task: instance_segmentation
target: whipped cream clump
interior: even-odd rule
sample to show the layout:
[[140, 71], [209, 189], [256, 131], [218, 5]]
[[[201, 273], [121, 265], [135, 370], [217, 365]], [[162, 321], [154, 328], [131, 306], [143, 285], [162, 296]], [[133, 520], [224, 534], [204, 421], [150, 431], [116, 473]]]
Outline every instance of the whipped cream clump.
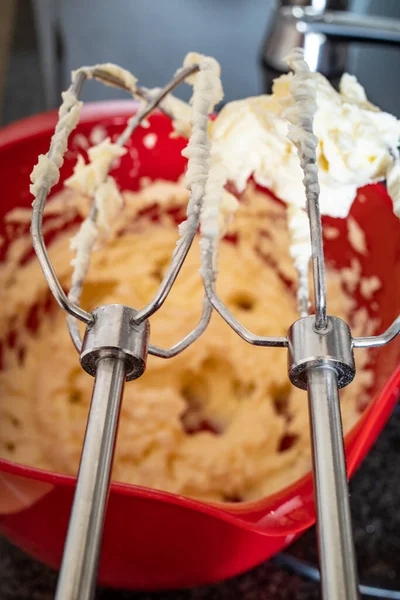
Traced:
[[[338, 93], [322, 74], [312, 73], [316, 88], [317, 108], [314, 119], [314, 133], [319, 140], [317, 151], [317, 163], [319, 174], [321, 212], [332, 217], [347, 217], [358, 187], [385, 179], [388, 170], [398, 158], [397, 146], [400, 138], [400, 121], [390, 114], [381, 111], [367, 100], [364, 89], [352, 75], [343, 75]], [[284, 116], [285, 103], [290, 96], [289, 87], [293, 79], [293, 73], [275, 79], [272, 94], [249, 98], [229, 103], [222, 110], [210, 127], [214, 147], [228, 171], [228, 178], [235, 183], [240, 192], [245, 188], [248, 179], [252, 174], [258, 183], [269, 188], [285, 202], [305, 208], [305, 196], [302, 181], [303, 176], [293, 143], [287, 139], [288, 123]], [[393, 201], [399, 205], [400, 199], [396, 197]]]

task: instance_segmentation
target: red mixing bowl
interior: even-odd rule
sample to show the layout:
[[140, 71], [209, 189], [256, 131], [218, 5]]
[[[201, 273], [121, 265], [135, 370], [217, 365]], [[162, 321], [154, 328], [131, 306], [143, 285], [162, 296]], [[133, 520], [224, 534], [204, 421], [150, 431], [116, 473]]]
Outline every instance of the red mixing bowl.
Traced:
[[[255, 503], [212, 505], [169, 494], [133, 486], [113, 483], [106, 517], [99, 576], [101, 584], [120, 588], [139, 589], [177, 588], [213, 582], [244, 572], [285, 548], [315, 521], [311, 474], [276, 494]], [[0, 532], [32, 556], [55, 568], [60, 564], [76, 479], [71, 477], [0, 460]], [[382, 320], [381, 331], [390, 324], [400, 309], [400, 223], [393, 215], [390, 201], [382, 185], [361, 189], [351, 213], [364, 230], [369, 250], [368, 256], [358, 255], [364, 275], [377, 275], [384, 284], [376, 295]], [[47, 152], [56, 121], [56, 113], [52, 112], [24, 120], [0, 130], [0, 179], [2, 187], [1, 218], [14, 207], [28, 207], [32, 200], [29, 190], [29, 175], [40, 153]], [[129, 151], [114, 174], [122, 189], [137, 189], [139, 178], [143, 176], [176, 180], [184, 169], [186, 161], [180, 156], [185, 140], [168, 138], [172, 126], [167, 118], [157, 112], [150, 119], [150, 129], [138, 128], [130, 142]], [[399, 395], [400, 387], [400, 338], [389, 346], [372, 352], [374, 380], [369, 407], [345, 440], [349, 473], [353, 473], [384, 426]], [[111, 137], [120, 132], [135, 106], [131, 101], [88, 104], [83, 110], [81, 122], [70, 140], [70, 150], [62, 170], [61, 181], [71, 174], [79, 148], [79, 133], [88, 137], [95, 126], [101, 125]], [[334, 225], [341, 233], [340, 237], [325, 243], [327, 258], [339, 267], [348, 265], [356, 253], [347, 240], [347, 224], [345, 220], [335, 220]], [[154, 132], [158, 138], [154, 148], [145, 147], [143, 137]], [[355, 294], [359, 306], [367, 304], [361, 295]], [[0, 249], [0, 261], [5, 257], [5, 246]], [[3, 221], [0, 225], [0, 236], [5, 232]]]

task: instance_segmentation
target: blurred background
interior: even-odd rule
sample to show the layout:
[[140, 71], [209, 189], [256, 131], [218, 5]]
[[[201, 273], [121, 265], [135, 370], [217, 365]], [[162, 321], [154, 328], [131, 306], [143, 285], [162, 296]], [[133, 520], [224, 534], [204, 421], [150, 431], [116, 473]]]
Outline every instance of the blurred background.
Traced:
[[[188, 51], [193, 50], [214, 56], [222, 65], [226, 101], [263, 92], [265, 88], [261, 59], [262, 48], [278, 3], [271, 0], [112, 0], [0, 0], [0, 122], [4, 124], [43, 110], [54, 108], [59, 104], [60, 91], [69, 85], [70, 71], [80, 66], [104, 62], [114, 62], [133, 71], [144, 86], [158, 86], [166, 82], [180, 64]], [[398, 76], [400, 64], [400, 47], [349, 43], [346, 48], [345, 69], [354, 74], [367, 89], [369, 98], [385, 110], [400, 116], [400, 80]], [[282, 0], [282, 4], [312, 4], [317, 8], [345, 8], [358, 15], [381, 15], [400, 20], [400, 0]], [[83, 100], [96, 100], [121, 96], [120, 92], [95, 84], [85, 86]], [[188, 86], [182, 86], [178, 93], [185, 99], [189, 96]]]

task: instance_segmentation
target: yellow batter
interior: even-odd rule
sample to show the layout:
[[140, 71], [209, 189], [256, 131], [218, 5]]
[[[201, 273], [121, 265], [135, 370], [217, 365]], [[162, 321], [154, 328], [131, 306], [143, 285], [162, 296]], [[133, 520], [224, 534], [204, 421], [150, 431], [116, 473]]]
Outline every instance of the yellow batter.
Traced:
[[[146, 374], [137, 381], [126, 385], [113, 476], [117, 480], [209, 500], [233, 501], [258, 499], [291, 483], [311, 468], [306, 394], [288, 383], [286, 350], [251, 347], [240, 339], [215, 313], [205, 334], [184, 353], [169, 361], [149, 356]], [[36, 259], [15, 270], [15, 265], [28, 240], [18, 242], [0, 272], [0, 327], [5, 345], [4, 368], [0, 375], [0, 456], [14, 461], [66, 473], [77, 473], [93, 379], [80, 368], [78, 356], [68, 336], [64, 313], [51, 301], [50, 313], [42, 319], [43, 307], [50, 295]], [[221, 242], [218, 287], [221, 298], [246, 327], [261, 335], [286, 335], [288, 327], [297, 317], [294, 296], [283, 281], [295, 282], [295, 273], [289, 257], [285, 209], [250, 186], [246, 192], [228, 235], [238, 243]], [[170, 261], [177, 237], [173, 215], [180, 211], [182, 219], [188, 193], [179, 183], [157, 182], [136, 193], [124, 192], [125, 208], [113, 225], [110, 243], [93, 254], [91, 267], [84, 288], [82, 304], [88, 311], [101, 304], [121, 303], [140, 308], [153, 296]], [[152, 343], [168, 347], [183, 337], [199, 320], [203, 293], [197, 240], [164, 307], [151, 318]], [[345, 432], [356, 422], [361, 399], [370, 382], [370, 372], [364, 369], [367, 354], [358, 352], [359, 370], [356, 381], [342, 392], [343, 419]], [[49, 203], [48, 212], [55, 228], [60, 225], [59, 211], [71, 218], [78, 209], [85, 216], [89, 200], [67, 191]], [[69, 285], [71, 272], [70, 230], [51, 244], [50, 255], [64, 287]], [[328, 272], [329, 311], [347, 320], [353, 304], [342, 288], [341, 274]], [[22, 331], [35, 303], [39, 305], [38, 316], [39, 326], [36, 332], [10, 336], [10, 331]], [[353, 333], [366, 333], [366, 316], [358, 312]], [[19, 211], [17, 218], [29, 220], [30, 212]]]

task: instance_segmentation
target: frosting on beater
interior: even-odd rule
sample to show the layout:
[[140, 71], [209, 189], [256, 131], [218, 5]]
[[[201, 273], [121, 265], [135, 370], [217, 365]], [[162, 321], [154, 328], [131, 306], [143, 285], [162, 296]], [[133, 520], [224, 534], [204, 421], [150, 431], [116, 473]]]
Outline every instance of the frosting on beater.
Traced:
[[88, 149], [89, 162], [86, 164], [83, 157], [79, 154], [72, 176], [65, 180], [65, 185], [76, 191], [84, 194], [93, 195], [97, 189], [104, 181], [114, 159], [123, 156], [127, 153], [127, 149], [117, 144], [112, 143], [108, 137], [100, 143]]
[[73, 175], [64, 182], [66, 186], [78, 192], [93, 196], [96, 213], [95, 219], [90, 216], [84, 220], [78, 232], [71, 241], [71, 249], [75, 251], [75, 256], [71, 263], [74, 267], [72, 278], [72, 286], [69, 296], [72, 301], [78, 302], [80, 296], [83, 280], [89, 269], [91, 252], [101, 236], [106, 236], [109, 231], [111, 223], [123, 205], [123, 200], [114, 178], [107, 174], [112, 164], [113, 160], [126, 154], [127, 150], [119, 145], [111, 143], [110, 139], [106, 138], [99, 144], [88, 150], [89, 163], [86, 164], [82, 156], [78, 156]]
[[172, 114], [173, 118], [172, 123], [174, 131], [171, 137], [176, 137], [180, 136], [189, 138], [192, 130], [191, 121], [192, 110], [189, 104], [170, 94], [163, 100], [162, 106], [167, 112]]
[[[74, 82], [78, 74], [84, 72], [88, 80], [89, 79], [93, 79], [95, 69], [101, 70], [110, 75], [122, 80], [131, 93], [135, 94], [137, 82], [137, 78], [129, 71], [119, 66], [112, 63], [104, 63], [102, 64], [97, 64], [89, 67], [87, 66], [82, 67], [72, 72], [72, 81]], [[106, 85], [117, 87], [111, 82], [104, 80], [101, 81]]]
[[95, 222], [88, 216], [81, 224], [78, 232], [70, 241], [70, 248], [76, 253], [74, 258], [72, 259], [71, 264], [74, 267], [72, 277], [71, 288], [68, 295], [69, 299], [74, 303], [79, 304], [83, 283], [89, 269], [91, 254], [97, 241], [99, 235], [99, 231]]
[[187, 206], [187, 219], [180, 224], [179, 231], [182, 239], [190, 231], [191, 225], [190, 218], [201, 210], [200, 205], [204, 195], [209, 172], [211, 145], [208, 132], [208, 116], [216, 104], [223, 99], [223, 91], [220, 78], [220, 67], [217, 61], [212, 58], [202, 56], [196, 53], [189, 53], [185, 59], [183, 66], [187, 67], [194, 64], [199, 64], [199, 71], [187, 79], [193, 86], [193, 94], [190, 102], [192, 109], [192, 131], [186, 148], [182, 151], [182, 155], [188, 158], [187, 170], [185, 176], [185, 186], [192, 192]]
[[[318, 179], [318, 170], [316, 164], [316, 151], [318, 144], [318, 139], [313, 132], [313, 122], [317, 107], [316, 100], [316, 88], [315, 81], [304, 58], [304, 51], [297, 47], [286, 59], [294, 73], [289, 85], [290, 97], [282, 100], [282, 104], [285, 108], [283, 115], [290, 123], [287, 134], [288, 139], [294, 144], [297, 149], [300, 165], [304, 175], [303, 180], [305, 195], [309, 202], [314, 202], [319, 198], [320, 190]], [[289, 235], [290, 243], [289, 250], [298, 274], [298, 286], [297, 295], [300, 312], [302, 316], [307, 315], [309, 306], [308, 275], [309, 262], [312, 254], [308, 216], [304, 210], [296, 204], [289, 203], [288, 215]]]
[[208, 269], [205, 259], [208, 251], [211, 251], [213, 256], [213, 272], [216, 273], [216, 263], [219, 239], [226, 233], [226, 228], [238, 206], [238, 202], [236, 198], [224, 189], [224, 187], [227, 181], [226, 170], [220, 161], [219, 157], [212, 153], [210, 160], [209, 174], [205, 188], [205, 192], [201, 212], [200, 222], [201, 228], [201, 235], [200, 246], [202, 250], [202, 272], [205, 277], [213, 275]]
[[308, 216], [305, 210], [293, 204], [289, 204], [287, 212], [289, 239], [289, 253], [298, 275], [297, 298], [298, 308], [302, 316], [307, 316], [309, 309], [309, 287], [308, 283], [309, 263], [311, 256], [311, 249], [310, 232]]
[[223, 97], [223, 91], [220, 78], [220, 68], [218, 63], [213, 59], [194, 53], [189, 53], [185, 59], [184, 67], [199, 63], [200, 71], [187, 79], [194, 87], [191, 101], [192, 107], [192, 129], [188, 145], [181, 154], [189, 159], [185, 179], [186, 187], [192, 191], [187, 210], [188, 219], [179, 226], [181, 236], [185, 235], [191, 226], [189, 220], [191, 215], [200, 211], [201, 232], [202, 238], [200, 243], [203, 250], [212, 247], [215, 264], [216, 256], [215, 247], [217, 238], [223, 234], [226, 225], [237, 206], [237, 201], [235, 197], [224, 189], [227, 179], [227, 172], [220, 157], [213, 152], [208, 130], [209, 126], [208, 116], [215, 106]]
[[63, 164], [64, 160], [63, 156], [66, 150], [68, 137], [75, 128], [79, 120], [82, 104], [73, 93], [70, 89], [62, 93], [62, 97], [63, 101], [59, 109], [58, 120], [51, 142], [52, 151], [51, 156], [41, 154], [30, 176], [31, 184], [30, 191], [36, 199], [41, 186], [45, 186], [48, 192], [59, 180], [59, 171]]
[[117, 144], [111, 143], [110, 138], [106, 138], [101, 143], [96, 146], [91, 147], [88, 151], [89, 162], [86, 164], [82, 156], [80, 155], [75, 166], [73, 175], [64, 181], [66, 186], [78, 192], [92, 196], [94, 196], [95, 206], [98, 212], [96, 219], [97, 224], [100, 229], [108, 230], [111, 222], [115, 215], [122, 206], [122, 198], [114, 178], [108, 174], [114, 160], [123, 156], [127, 153], [127, 149]]

